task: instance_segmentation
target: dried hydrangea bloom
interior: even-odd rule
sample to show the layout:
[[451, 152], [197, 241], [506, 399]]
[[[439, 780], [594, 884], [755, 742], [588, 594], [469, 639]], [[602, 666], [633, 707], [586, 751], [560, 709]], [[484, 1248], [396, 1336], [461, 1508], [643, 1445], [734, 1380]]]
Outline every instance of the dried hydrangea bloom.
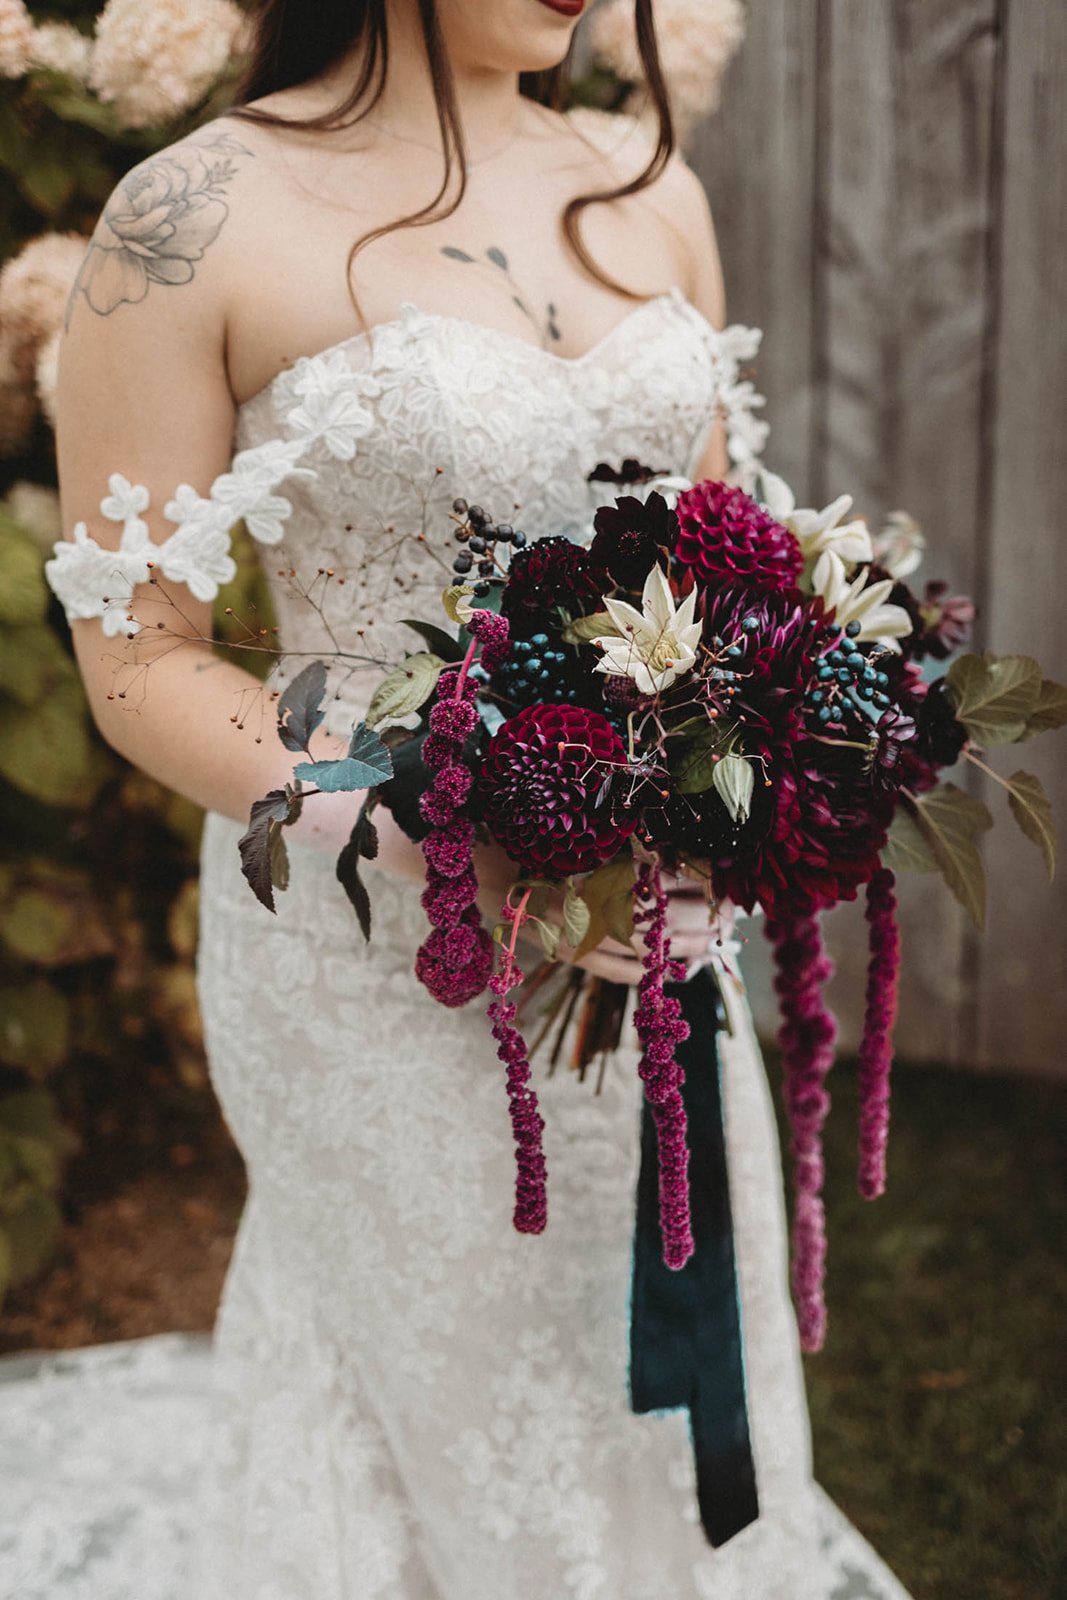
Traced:
[[0, 0], [0, 78], [20, 78], [28, 69], [34, 30], [32, 21], [23, 0]]
[[62, 74], [79, 83], [87, 82], [92, 50], [92, 41], [70, 24], [59, 22], [46, 22], [35, 29], [30, 47], [31, 65]]
[[[685, 138], [700, 121], [717, 109], [724, 70], [744, 39], [745, 25], [741, 0], [656, 0], [655, 19], [660, 56], [680, 134]], [[636, 38], [632, 0], [611, 0], [590, 19], [590, 40], [595, 56], [625, 82], [642, 85], [643, 75]]]
[[200, 101], [224, 71], [243, 34], [244, 17], [232, 0], [109, 0], [99, 18], [89, 80], [101, 100], [113, 105], [122, 123], [129, 128], [163, 126]]

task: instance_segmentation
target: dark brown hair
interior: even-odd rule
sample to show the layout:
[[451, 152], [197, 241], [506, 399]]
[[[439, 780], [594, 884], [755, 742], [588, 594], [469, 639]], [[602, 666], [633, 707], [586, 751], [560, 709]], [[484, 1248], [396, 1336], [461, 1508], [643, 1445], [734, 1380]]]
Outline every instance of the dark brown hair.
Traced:
[[[374, 109], [384, 91], [389, 59], [387, 0], [316, 0], [313, 19], [304, 0], [250, 0], [254, 42], [249, 61], [237, 90], [234, 116], [269, 126], [296, 127], [306, 131], [335, 131], [353, 125]], [[444, 173], [438, 193], [423, 209], [372, 230], [354, 242], [348, 258], [349, 291], [359, 312], [351, 284], [352, 267], [356, 254], [370, 242], [400, 227], [415, 226], [443, 219], [455, 212], [466, 190], [466, 150], [453, 78], [437, 15], [436, 0], [417, 0], [423, 38], [430, 69], [444, 156]], [[633, 299], [642, 298], [604, 272], [591, 257], [580, 235], [580, 218], [587, 207], [634, 195], [656, 181], [675, 150], [675, 139], [668, 94], [659, 59], [650, 0], [635, 0], [636, 29], [641, 61], [658, 124], [656, 146], [645, 168], [635, 178], [613, 189], [571, 198], [561, 217], [566, 238], [583, 266], [604, 284]], [[314, 80], [354, 49], [360, 51], [360, 67], [350, 91], [337, 106], [312, 118], [289, 118], [249, 106], [246, 102]], [[521, 95], [556, 111], [566, 105], [571, 69], [571, 54], [554, 70], [520, 75]], [[440, 210], [458, 162], [460, 187], [452, 200]]]

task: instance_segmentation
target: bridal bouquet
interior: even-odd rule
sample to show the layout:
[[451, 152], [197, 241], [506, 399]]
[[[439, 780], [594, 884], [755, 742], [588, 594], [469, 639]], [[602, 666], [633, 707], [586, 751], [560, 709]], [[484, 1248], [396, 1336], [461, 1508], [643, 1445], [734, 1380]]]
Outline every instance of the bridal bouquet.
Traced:
[[[639, 935], [644, 969], [633, 1017], [658, 1144], [660, 1217], [664, 1262], [680, 1269], [692, 1253], [685, 1112], [677, 1047], [689, 1034], [667, 930], [668, 874], [684, 874], [704, 887], [711, 926], [722, 902], [762, 913], [775, 956], [795, 1187], [792, 1282], [804, 1348], [818, 1349], [825, 1331], [821, 1132], [836, 1028], [821, 993], [831, 969], [821, 941], [819, 913], [865, 890], [871, 957], [860, 1060], [860, 1192], [874, 1198], [885, 1186], [889, 1078], [899, 962], [894, 873], [903, 867], [938, 872], [980, 923], [983, 893], [976, 837], [993, 823], [986, 806], [939, 774], [993, 744], [1017, 742], [1067, 721], [1067, 694], [1028, 656], [961, 655], [932, 682], [922, 663], [947, 659], [967, 638], [974, 607], [931, 582], [920, 595], [904, 581], [919, 561], [919, 529], [900, 513], [876, 542], [845, 495], [821, 512], [798, 509], [785, 482], [762, 470], [754, 484], [763, 498], [721, 481], [686, 484], [627, 462], [619, 474], [602, 465], [592, 477], [626, 491], [598, 510], [588, 543], [553, 536], [534, 542], [478, 505], [455, 500], [455, 581], [442, 596], [450, 628], [413, 619], [424, 644], [381, 682], [344, 760], [297, 764], [293, 784], [258, 803], [241, 847], [247, 876], [266, 903], [286, 875], [281, 830], [308, 797], [302, 785], [371, 791], [337, 867], [369, 937], [369, 906], [358, 863], [375, 852], [373, 806], [384, 802], [425, 853], [428, 934], [415, 959], [416, 973], [438, 1002], [457, 1007], [488, 991], [488, 1017], [505, 1072], [517, 1157], [516, 1228], [537, 1233], [546, 1225], [546, 1171], [528, 1048], [517, 1025], [518, 934], [528, 924], [553, 959], [563, 942], [578, 959], [610, 934], [626, 944]], [[321, 718], [326, 669], [313, 663], [279, 701], [279, 734], [290, 750], [303, 750]], [[472, 852], [478, 839], [495, 840], [515, 863], [516, 875], [493, 934], [483, 928]], [[1003, 781], [1015, 819], [1053, 865], [1052, 815], [1037, 778], [1020, 771]]]

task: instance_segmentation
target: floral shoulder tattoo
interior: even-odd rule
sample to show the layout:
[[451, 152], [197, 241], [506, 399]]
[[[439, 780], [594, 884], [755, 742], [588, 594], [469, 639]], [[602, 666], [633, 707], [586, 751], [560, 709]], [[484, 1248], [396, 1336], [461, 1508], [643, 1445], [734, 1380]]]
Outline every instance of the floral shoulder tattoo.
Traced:
[[152, 284], [181, 285], [194, 279], [195, 266], [219, 234], [230, 210], [224, 195], [237, 170], [236, 158], [253, 154], [229, 133], [219, 133], [196, 143], [188, 143], [150, 159], [122, 182], [104, 209], [68, 301], [65, 326], [69, 327], [76, 300], [82, 296], [96, 313], [106, 317], [123, 304], [138, 303], [146, 298]]

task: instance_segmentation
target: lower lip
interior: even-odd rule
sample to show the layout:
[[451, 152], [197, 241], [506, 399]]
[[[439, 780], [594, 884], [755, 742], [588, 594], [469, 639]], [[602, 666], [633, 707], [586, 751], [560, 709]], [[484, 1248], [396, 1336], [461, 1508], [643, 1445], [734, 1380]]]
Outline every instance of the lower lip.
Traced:
[[539, 3], [560, 14], [569, 17], [575, 17], [581, 14], [587, 0], [539, 0]]

